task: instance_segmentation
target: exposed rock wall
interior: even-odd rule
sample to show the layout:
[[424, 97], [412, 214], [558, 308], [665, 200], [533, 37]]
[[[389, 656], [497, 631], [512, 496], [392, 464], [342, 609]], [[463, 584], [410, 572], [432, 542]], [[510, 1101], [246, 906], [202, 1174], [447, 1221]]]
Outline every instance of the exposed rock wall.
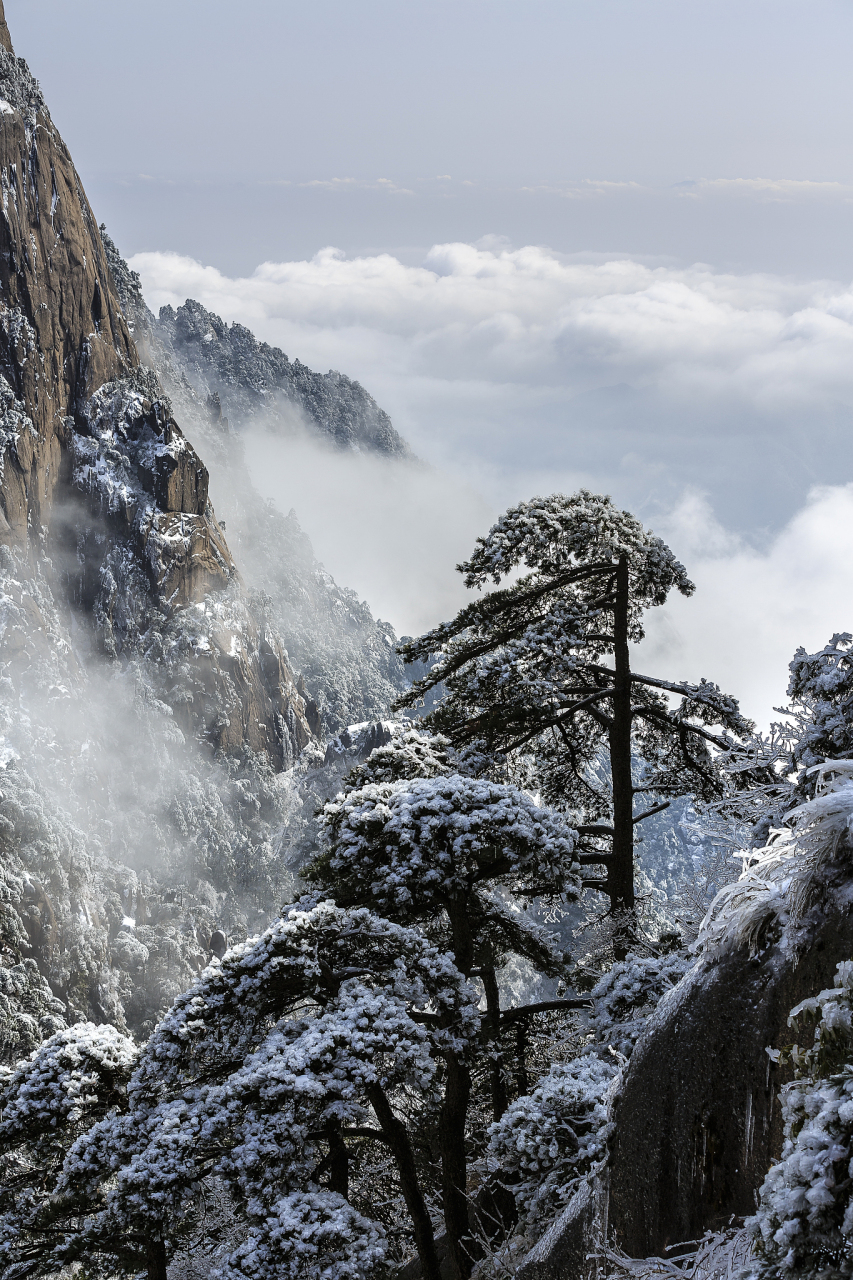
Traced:
[[770, 1061], [765, 1049], [791, 1043], [788, 1013], [796, 1003], [831, 985], [837, 963], [853, 956], [853, 890], [848, 868], [838, 868], [835, 878], [801, 924], [753, 958], [741, 950], [697, 966], [658, 1007], [632, 1054], [614, 1116], [616, 1123], [610, 1171], [609, 1223], [614, 1242], [632, 1256], [660, 1255], [669, 1244], [696, 1238], [756, 1209], [758, 1191], [769, 1166], [781, 1151], [782, 1129], [778, 1094], [785, 1077]]
[[7, 25], [2, 0], [0, 0], [0, 47], [8, 52], [13, 52], [10, 34]]
[[607, 1244], [634, 1258], [673, 1256], [672, 1247], [700, 1240], [705, 1232], [723, 1230], [755, 1212], [763, 1179], [782, 1148], [782, 1117], [778, 1094], [791, 1075], [773, 1064], [766, 1049], [788, 1046], [795, 1037], [787, 1022], [792, 1007], [833, 984], [836, 966], [853, 955], [853, 849], [842, 846], [816, 886], [810, 907], [801, 919], [774, 926], [755, 955], [744, 947], [699, 960], [655, 1009], [632, 1053], [610, 1115], [615, 1123], [608, 1168], [572, 1203], [517, 1269], [520, 1280], [591, 1280], [600, 1274]]
[[[290, 672], [282, 642], [248, 600], [208, 496], [209, 472], [177, 423], [157, 376], [143, 369], [114, 284], [100, 232], [67, 149], [52, 122], [40, 90], [24, 61], [14, 55], [0, 4], [0, 363], [0, 542], [28, 552], [33, 567], [43, 559], [55, 568], [54, 589], [95, 625], [104, 651], [113, 658], [147, 655], [156, 669], [155, 683], [166, 698], [175, 697], [183, 726], [219, 749], [264, 751], [278, 769], [289, 765], [312, 735], [304, 701]], [[12, 659], [8, 637], [0, 635], [0, 661]]]
[[[53, 125], [38, 86], [23, 60], [15, 58], [9, 42], [0, 54], [0, 371], [30, 420], [24, 430], [4, 430], [0, 500], [3, 518], [0, 536], [20, 544], [38, 535], [49, 522], [52, 498], [62, 470], [62, 445], [68, 442], [76, 407], [108, 379], [118, 377], [138, 364], [138, 358], [113, 288], [97, 225], [66, 146]], [[3, 19], [0, 35], [9, 35]]]

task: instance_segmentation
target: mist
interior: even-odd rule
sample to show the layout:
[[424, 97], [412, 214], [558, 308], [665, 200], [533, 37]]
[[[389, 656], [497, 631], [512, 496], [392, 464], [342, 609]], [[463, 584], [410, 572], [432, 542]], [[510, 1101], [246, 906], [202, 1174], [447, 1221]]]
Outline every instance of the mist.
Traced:
[[353, 589], [369, 606], [374, 615], [390, 622], [399, 635], [418, 635], [456, 612], [469, 596], [453, 566], [470, 554], [477, 536], [486, 533], [498, 512], [477, 492], [457, 478], [421, 462], [337, 450], [301, 429], [284, 438], [259, 425], [242, 433], [249, 473], [260, 494], [285, 514], [293, 508], [319, 559], [337, 582]]
[[189, 295], [316, 366], [344, 369], [374, 395], [428, 466], [415, 468], [328, 450], [301, 434], [288, 439], [249, 431], [246, 452], [256, 485], [283, 513], [293, 507], [327, 569], [403, 633], [418, 633], [453, 614], [467, 597], [454, 567], [506, 507], [537, 495], [587, 488], [609, 494], [670, 542], [698, 585], [696, 595], [651, 612], [643, 661], [663, 676], [718, 681], [764, 726], [785, 697], [789, 661], [800, 644], [813, 651], [851, 625], [848, 532], [853, 522], [847, 485], [853, 470], [853, 303], [850, 288], [826, 281], [721, 272], [701, 265], [686, 269], [627, 260], [573, 259], [533, 246], [521, 249], [496, 242], [437, 246], [415, 267], [386, 254], [353, 260], [329, 249], [304, 262], [268, 263], [239, 280], [176, 255], [143, 255], [135, 261], [151, 304], [180, 303]]

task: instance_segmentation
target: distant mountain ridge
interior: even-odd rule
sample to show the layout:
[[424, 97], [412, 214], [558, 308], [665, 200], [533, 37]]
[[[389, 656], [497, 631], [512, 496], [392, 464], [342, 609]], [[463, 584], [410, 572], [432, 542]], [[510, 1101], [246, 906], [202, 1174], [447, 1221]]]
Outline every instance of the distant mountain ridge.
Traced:
[[293, 431], [295, 413], [307, 427], [340, 449], [363, 449], [399, 459], [412, 457], [410, 447], [394, 428], [388, 415], [359, 383], [333, 370], [321, 375], [266, 342], [259, 342], [248, 328], [236, 322], [229, 325], [192, 298], [179, 308], [162, 307], [157, 318], [144, 301], [139, 274], [129, 268], [102, 224], [101, 235], [126, 318], [142, 358], [167, 377], [183, 374], [201, 399], [218, 395], [224, 413], [237, 428], [262, 416], [266, 427]]
[[240, 429], [261, 423], [276, 431], [276, 411], [286, 432], [293, 431], [292, 414], [295, 408], [308, 428], [340, 448], [367, 451], [417, 465], [385, 413], [359, 384], [337, 374], [318, 375], [257, 339], [241, 325], [228, 326], [191, 299], [176, 311], [164, 307], [158, 321], [145, 303], [138, 274], [131, 270], [103, 225], [101, 235], [122, 308], [140, 352], [156, 369], [190, 438], [202, 452], [209, 468], [218, 511], [224, 519], [231, 548], [250, 587], [265, 594], [265, 606], [285, 644], [291, 665], [301, 673], [301, 689], [318, 709], [323, 734], [335, 735], [354, 723], [381, 720], [411, 678], [396, 650], [397, 638], [391, 625], [374, 619], [369, 608], [353, 591], [338, 584], [318, 561], [294, 511], [286, 515], [260, 497], [248, 474], [240, 438]]

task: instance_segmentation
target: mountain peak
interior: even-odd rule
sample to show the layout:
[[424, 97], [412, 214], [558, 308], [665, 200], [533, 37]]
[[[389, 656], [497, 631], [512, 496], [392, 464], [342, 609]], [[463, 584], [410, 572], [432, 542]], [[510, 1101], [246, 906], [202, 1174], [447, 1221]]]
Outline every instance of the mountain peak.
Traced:
[[8, 27], [6, 21], [4, 9], [3, 0], [0, 0], [0, 47], [10, 53], [14, 52]]

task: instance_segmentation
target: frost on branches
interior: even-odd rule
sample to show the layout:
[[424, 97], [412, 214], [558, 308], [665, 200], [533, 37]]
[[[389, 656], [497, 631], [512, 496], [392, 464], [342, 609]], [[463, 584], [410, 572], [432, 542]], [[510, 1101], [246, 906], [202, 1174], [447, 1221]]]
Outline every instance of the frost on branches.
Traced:
[[[161, 1279], [175, 1250], [199, 1230], [208, 1186], [225, 1185], [237, 1222], [219, 1251], [223, 1276], [251, 1280], [325, 1276], [330, 1280], [357, 1280], [399, 1255], [401, 1230], [406, 1244], [414, 1237], [427, 1274], [438, 1276], [433, 1229], [405, 1120], [413, 1104], [426, 1111], [440, 1100], [442, 1063], [448, 1054], [464, 1055], [481, 1028], [475, 995], [451, 961], [418, 933], [357, 910], [307, 898], [259, 938], [229, 952], [178, 999], [134, 1062], [137, 1050], [111, 1029], [74, 1029], [54, 1038], [4, 1086], [4, 1129], [22, 1193], [3, 1221], [6, 1274], [48, 1273], [74, 1262]], [[378, 1144], [396, 1164], [401, 1201], [390, 1223], [378, 1220], [369, 1189], [357, 1177], [365, 1149]], [[38, 1138], [50, 1132], [56, 1139], [42, 1151]], [[411, 1221], [398, 1221], [403, 1203]]]
[[813, 1277], [845, 1277], [853, 1275], [853, 1041], [853, 961], [838, 965], [835, 987], [799, 1004], [792, 1012], [789, 1021], [796, 1029], [803, 1020], [818, 1018], [812, 1047], [804, 1050], [796, 1045], [779, 1056], [794, 1063], [798, 1077], [782, 1091], [784, 1142], [781, 1160], [770, 1168], [762, 1187], [758, 1213], [748, 1222], [758, 1260], [749, 1271], [762, 1280], [809, 1280]]
[[708, 957], [746, 945], [754, 954], [791, 924], [797, 923], [813, 900], [843, 843], [853, 833], [853, 760], [831, 760], [808, 771], [813, 798], [787, 811], [785, 827], [771, 831], [767, 846], [744, 853], [741, 877], [720, 889], [699, 930], [696, 947]]
[[343, 901], [374, 901], [379, 909], [417, 916], [425, 911], [438, 913], [454, 902], [474, 904], [478, 887], [486, 882], [498, 882], [515, 894], [577, 897], [579, 867], [574, 858], [575, 834], [561, 815], [542, 808], [517, 788], [457, 774], [387, 783], [371, 783], [327, 805], [323, 816], [328, 849], [313, 875], [318, 880], [326, 869]]
[[674, 988], [694, 962], [694, 957], [682, 951], [673, 951], [662, 955], [629, 955], [625, 961], [617, 962], [598, 982], [591, 992], [593, 1009], [589, 1024], [595, 1032], [597, 1043], [606, 1048], [612, 1048], [625, 1059], [629, 1057], [645, 1025], [647, 1019], [666, 992]]
[[[734, 700], [705, 679], [695, 684], [643, 675], [631, 669], [630, 643], [642, 640], [644, 612], [664, 603], [672, 589], [689, 596], [695, 589], [671, 550], [628, 512], [617, 509], [609, 498], [585, 491], [534, 499], [508, 510], [459, 568], [469, 588], [483, 588], [491, 579], [498, 589], [484, 593], [453, 619], [400, 649], [409, 661], [431, 662], [428, 672], [397, 704], [412, 708], [441, 683], [448, 694], [425, 722], [448, 737], [454, 749], [480, 751], [486, 764], [497, 755], [522, 768], [545, 801], [567, 811], [582, 838], [580, 849], [586, 865], [603, 869], [589, 883], [609, 897], [612, 916], [623, 921], [614, 944], [614, 957], [622, 960], [641, 935], [633, 874], [636, 824], [667, 807], [673, 797], [688, 794], [707, 800], [721, 794], [722, 780], [711, 747], [728, 751], [735, 739], [752, 731]], [[523, 575], [500, 586], [519, 567]], [[676, 694], [681, 701], [671, 707], [667, 695]]]
[[611, 1128], [607, 1118], [606, 1092], [618, 1069], [590, 1052], [570, 1062], [554, 1064], [530, 1095], [519, 1097], [490, 1129], [486, 1161], [488, 1168], [512, 1191], [524, 1226], [554, 1218], [568, 1202], [581, 1181], [602, 1165], [607, 1153], [607, 1143]]
[[63, 1228], [69, 1225], [58, 1189], [71, 1148], [102, 1118], [127, 1108], [127, 1083], [139, 1052], [133, 1042], [110, 1026], [79, 1023], [50, 1037], [26, 1060], [0, 1074], [0, 1180], [4, 1188], [0, 1228], [0, 1264], [8, 1277], [53, 1270]]

